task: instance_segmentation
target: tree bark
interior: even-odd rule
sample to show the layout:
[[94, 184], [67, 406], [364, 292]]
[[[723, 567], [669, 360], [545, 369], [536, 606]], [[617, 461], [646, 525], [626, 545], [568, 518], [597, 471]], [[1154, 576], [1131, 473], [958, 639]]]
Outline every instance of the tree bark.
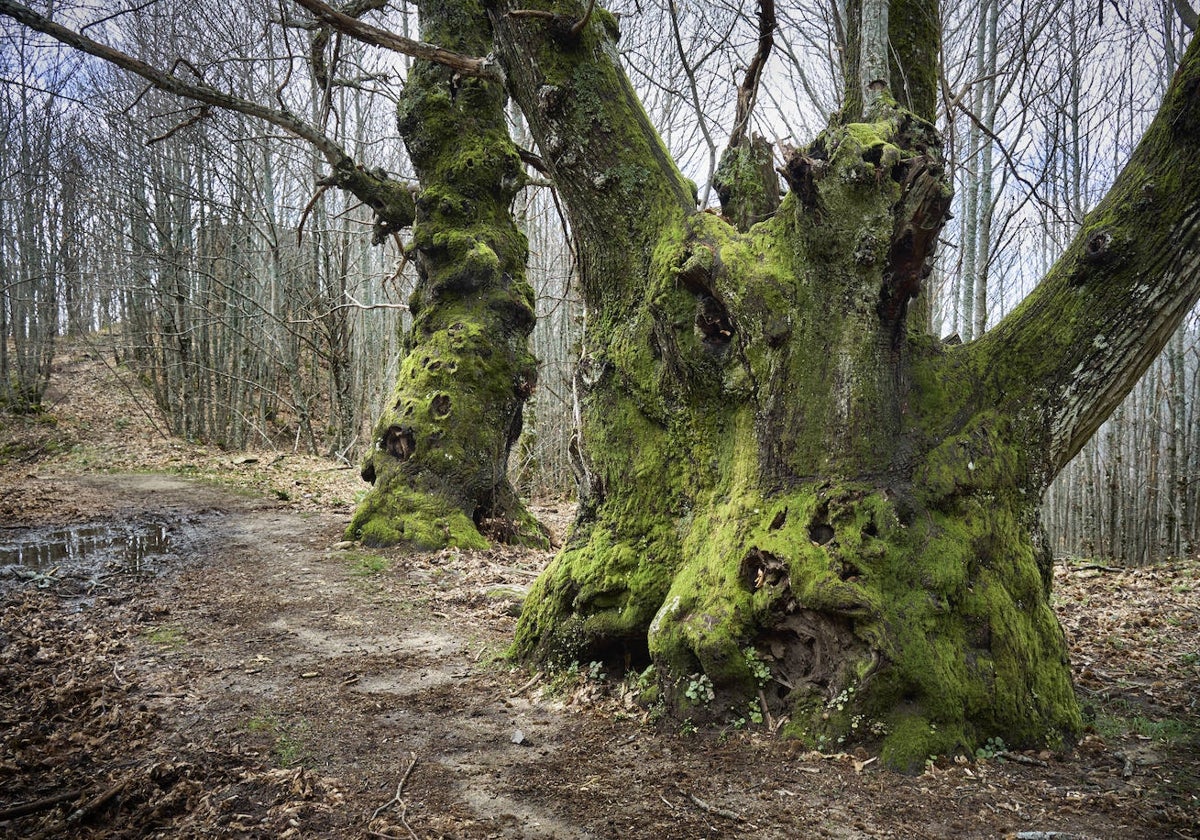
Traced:
[[[584, 10], [561, 1], [548, 18], [513, 17], [502, 4], [492, 9], [508, 81], [566, 201], [578, 242], [590, 316], [583, 366], [583, 504], [571, 540], [536, 584], [518, 626], [515, 653], [548, 664], [602, 659], [639, 668], [653, 663], [662, 699], [681, 717], [741, 717], [760, 691], [786, 732], [815, 746], [874, 741], [890, 765], [916, 769], [929, 755], [971, 750], [992, 736], [1019, 747], [1069, 742], [1081, 729], [1061, 630], [1049, 604], [1049, 561], [1037, 515], [1046, 484], [1129, 388], [1200, 292], [1192, 247], [1200, 190], [1195, 182], [1197, 57], [1194, 47], [1144, 145], [1085, 231], [1027, 303], [981, 342], [950, 349], [907, 327], [906, 309], [919, 290], [949, 203], [937, 133], [919, 117], [881, 96], [869, 124], [835, 125], [784, 163], [790, 192], [773, 218], [742, 231], [716, 215], [692, 212], [682, 183], [615, 65], [615, 23], [601, 13], [575, 38], [565, 33]], [[896, 55], [936, 55], [936, 45], [896, 43]], [[1129, 233], [1134, 218], [1155, 220], [1138, 242]]]
[[[506, 542], [548, 545], [547, 534], [523, 506], [506, 478], [508, 455], [521, 430], [523, 405], [536, 386], [538, 365], [526, 346], [534, 323], [533, 293], [525, 278], [528, 244], [514, 224], [509, 208], [525, 180], [523, 165], [506, 129], [504, 87], [485, 77], [461, 77], [445, 65], [419, 61], [414, 64], [398, 109], [399, 127], [420, 180], [412, 238], [419, 281], [409, 305], [414, 320], [390, 407], [374, 427], [375, 447], [363, 464], [363, 477], [374, 485], [353, 518], [347, 535], [375, 545], [403, 542], [421, 548], [486, 546], [484, 532]], [[489, 53], [492, 38], [488, 20], [471, 4], [431, 0], [420, 5], [422, 38], [467, 55]]]

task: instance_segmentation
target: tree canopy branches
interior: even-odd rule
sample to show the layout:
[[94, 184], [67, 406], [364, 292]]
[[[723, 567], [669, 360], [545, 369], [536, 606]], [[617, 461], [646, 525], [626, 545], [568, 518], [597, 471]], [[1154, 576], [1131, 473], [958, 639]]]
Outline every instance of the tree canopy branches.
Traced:
[[191, 82], [61, 25], [12, 0], [0, 0], [0, 12], [35, 30], [78, 50], [102, 59], [139, 76], [160, 90], [199, 102], [261, 119], [314, 146], [325, 158], [334, 170], [327, 180], [332, 184], [347, 190], [370, 206], [380, 218], [375, 240], [380, 241], [389, 233], [411, 225], [414, 211], [412, 196], [407, 186], [378, 172], [370, 172], [357, 164], [341, 145], [323, 132], [286, 110], [267, 106], [218, 89], [202, 82]]

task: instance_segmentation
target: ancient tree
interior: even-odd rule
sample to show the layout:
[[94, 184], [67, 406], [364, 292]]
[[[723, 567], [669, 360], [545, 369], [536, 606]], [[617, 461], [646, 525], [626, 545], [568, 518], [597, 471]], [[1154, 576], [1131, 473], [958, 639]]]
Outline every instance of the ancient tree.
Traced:
[[[571, 539], [534, 587], [518, 629], [516, 653], [542, 662], [600, 659], [654, 666], [662, 697], [682, 716], [727, 716], [759, 702], [792, 735], [817, 745], [874, 740], [892, 766], [916, 767], [926, 756], [972, 749], [992, 735], [1018, 746], [1070, 742], [1080, 726], [1061, 629], [1049, 605], [1050, 558], [1041, 538], [1037, 509], [1045, 487], [1133, 385], [1198, 296], [1200, 53], [1189, 50], [1157, 117], [1108, 197], [1088, 217], [1076, 240], [1028, 300], [981, 341], [942, 347], [912, 317], [948, 205], [935, 113], [936, 2], [851, 3], [847, 106], [807, 148], [788, 151], [781, 170], [789, 192], [770, 216], [745, 230], [728, 217], [694, 210], [692, 191], [649, 125], [614, 57], [619, 25], [609, 14], [562, 2], [538, 12], [502, 5], [489, 10], [501, 63], [570, 213], [581, 259], [590, 328], [578, 377], [583, 396], [581, 513]], [[726, 207], [764, 191], [761, 166], [721, 166]]]
[[[682, 176], [651, 125], [618, 61], [619, 21], [595, 4], [568, 0], [421, 0], [422, 43], [403, 42], [312, 0], [297, 0], [328, 26], [419, 56], [399, 110], [399, 125], [421, 182], [414, 201], [328, 150], [332, 183], [376, 198], [384, 225], [413, 224], [411, 249], [422, 279], [412, 303], [415, 321], [393, 408], [382, 417], [364, 473], [375, 485], [351, 528], [366, 541], [481, 545], [481, 528], [514, 540], [540, 538], [504, 480], [503, 468], [537, 370], [524, 345], [533, 316], [522, 272], [526, 247], [508, 212], [529, 163], [555, 183], [571, 223], [589, 315], [579, 374], [581, 512], [569, 541], [535, 585], [518, 626], [514, 653], [538, 664], [601, 660], [652, 671], [662, 700], [683, 718], [744, 716], [752, 703], [788, 734], [816, 746], [869, 741], [893, 767], [916, 767], [929, 755], [969, 750], [996, 735], [1012, 746], [1063, 744], [1081, 729], [1061, 629], [1049, 605], [1050, 561], [1037, 518], [1044, 488], [1134, 384], [1200, 294], [1200, 148], [1200, 47], [1192, 44], [1151, 127], [1106, 199], [1088, 215], [1077, 238], [1025, 303], [979, 341], [946, 347], [924, 332], [916, 313], [950, 199], [936, 127], [937, 0], [852, 0], [846, 5], [846, 105], [805, 148], [785, 150], [778, 172], [788, 189], [781, 200], [768, 146], [736, 126], [715, 184], [726, 212], [698, 212], [695, 186]], [[502, 119], [506, 94], [520, 106], [538, 152], [514, 148]], [[770, 51], [771, 6], [762, 2], [760, 54]], [[750, 72], [742, 88], [750, 108], [756, 81]]]

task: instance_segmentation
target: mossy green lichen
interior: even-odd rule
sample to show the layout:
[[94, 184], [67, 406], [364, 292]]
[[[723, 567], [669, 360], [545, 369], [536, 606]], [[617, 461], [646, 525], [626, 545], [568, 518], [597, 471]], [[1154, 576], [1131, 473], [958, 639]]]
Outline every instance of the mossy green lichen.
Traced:
[[386, 492], [371, 490], [360, 504], [346, 532], [348, 538], [361, 540], [364, 545], [375, 547], [398, 545], [406, 545], [419, 550], [434, 550], [444, 547], [471, 549], [487, 548], [489, 544], [480, 534], [472, 520], [457, 507], [447, 503], [435, 493], [415, 491], [385, 483]]
[[[487, 546], [479, 528], [486, 525], [507, 541], [548, 546], [548, 536], [521, 504], [505, 477], [508, 453], [520, 433], [523, 404], [537, 386], [537, 364], [526, 344], [534, 322], [534, 294], [524, 275], [529, 246], [510, 214], [513, 199], [526, 180], [520, 154], [507, 134], [504, 87], [482, 78], [459, 78], [445, 66], [417, 61], [397, 107], [398, 124], [420, 181], [412, 243], [419, 279], [409, 303], [413, 319], [391, 404], [375, 424], [373, 449], [364, 462], [363, 474], [374, 486], [357, 511], [347, 535], [378, 546], [400, 541], [421, 548]], [[480, 3], [431, 4], [422, 10], [422, 37], [465, 54], [485, 54], [493, 36]]]
[[[1042, 566], [1029, 535], [1037, 514], [1023, 424], [971, 398], [984, 374], [969, 360], [882, 318], [879, 303], [903, 196], [903, 168], [936, 148], [914, 149], [910, 118], [886, 102], [879, 122], [832, 129], [812, 151], [829, 162], [809, 208], [790, 195], [773, 218], [743, 234], [714, 214], [681, 215], [659, 228], [637, 296], [625, 309], [601, 305], [590, 323], [595, 377], [585, 394], [584, 446], [595, 489], [572, 539], [539, 580], [520, 619], [514, 652], [551, 661], [598, 659], [655, 666], [662, 701], [681, 716], [725, 718], [762, 696], [789, 733], [815, 746], [872, 743], [890, 765], [915, 770], [931, 755], [971, 751], [992, 736], [1018, 746], [1070, 741], [1080, 727], [1060, 628], [1048, 604]], [[695, 703], [699, 674], [711, 685], [712, 702]], [[753, 647], [770, 673], [766, 681], [744, 652]]]

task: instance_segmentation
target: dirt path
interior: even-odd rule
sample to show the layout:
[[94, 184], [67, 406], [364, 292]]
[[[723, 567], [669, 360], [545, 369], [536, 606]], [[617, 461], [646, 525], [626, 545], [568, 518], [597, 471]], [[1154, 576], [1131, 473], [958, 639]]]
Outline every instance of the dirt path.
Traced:
[[169, 523], [169, 553], [130, 570], [127, 563], [85, 579], [60, 571], [39, 581], [4, 579], [0, 709], [5, 734], [0, 763], [0, 835], [16, 837], [413, 837], [426, 838], [989, 837], [1024, 831], [1062, 831], [1073, 837], [1188, 837], [1197, 834], [1194, 741], [1171, 751], [1133, 738], [1124, 753], [1094, 737], [1074, 756], [1022, 756], [1027, 762], [942, 763], [917, 779], [879, 771], [866, 755], [825, 757], [797, 752], [756, 726], [695, 733], [677, 724], [652, 724], [624, 684], [567, 674], [544, 686], [500, 659], [514, 624], [512, 591], [528, 584], [546, 557], [535, 553], [498, 551], [425, 555], [373, 554], [339, 542], [346, 516], [290, 509], [281, 502], [166, 475], [126, 475], [42, 478], [29, 474], [0, 491], [5, 526], [89, 521]]

